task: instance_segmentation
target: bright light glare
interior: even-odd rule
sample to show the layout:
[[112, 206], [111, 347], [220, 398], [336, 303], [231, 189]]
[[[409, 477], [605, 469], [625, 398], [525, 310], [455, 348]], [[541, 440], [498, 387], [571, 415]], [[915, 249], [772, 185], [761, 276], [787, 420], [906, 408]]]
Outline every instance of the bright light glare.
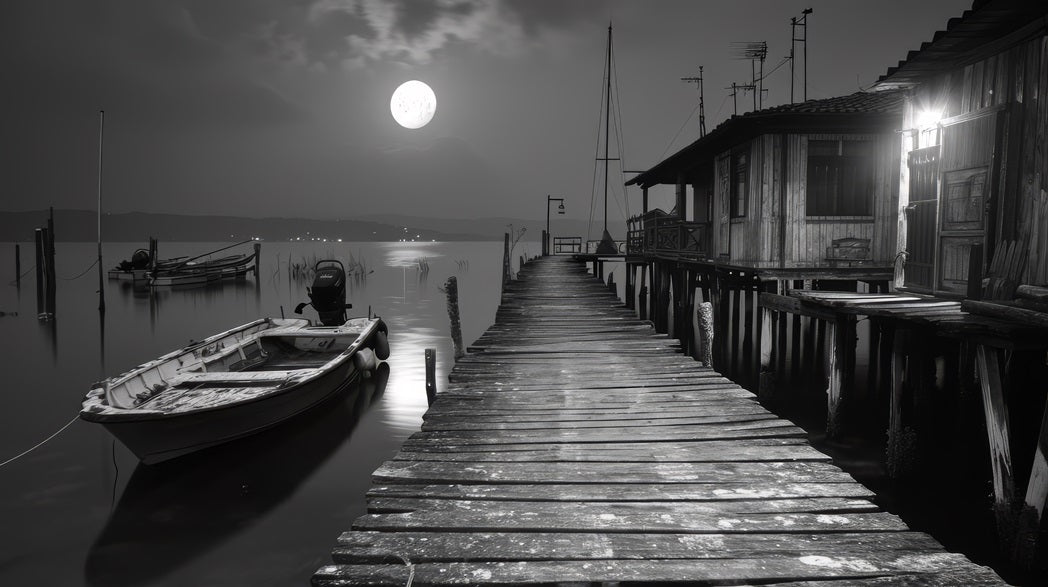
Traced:
[[922, 129], [934, 126], [938, 124], [942, 117], [942, 111], [934, 109], [924, 109], [922, 108], [916, 112], [914, 122], [916, 128]]

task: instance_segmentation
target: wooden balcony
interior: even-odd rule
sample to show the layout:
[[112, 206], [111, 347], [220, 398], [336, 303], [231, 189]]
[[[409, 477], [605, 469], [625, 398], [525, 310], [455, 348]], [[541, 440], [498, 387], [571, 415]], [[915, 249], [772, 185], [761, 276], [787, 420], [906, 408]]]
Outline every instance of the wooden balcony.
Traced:
[[708, 250], [709, 223], [684, 221], [673, 217], [646, 219], [640, 228], [628, 231], [627, 254], [632, 255], [655, 254], [684, 254], [688, 256], [704, 257]]

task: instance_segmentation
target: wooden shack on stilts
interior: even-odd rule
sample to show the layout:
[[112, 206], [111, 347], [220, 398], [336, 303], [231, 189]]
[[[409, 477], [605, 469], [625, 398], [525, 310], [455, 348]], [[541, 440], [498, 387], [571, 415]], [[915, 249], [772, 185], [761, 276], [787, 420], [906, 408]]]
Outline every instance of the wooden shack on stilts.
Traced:
[[[907, 92], [900, 141], [899, 249], [903, 258], [895, 285], [904, 292], [931, 295], [937, 303], [960, 302], [960, 309], [950, 313], [939, 307], [940, 320], [906, 316], [882, 321], [894, 348], [891, 410], [895, 435], [909, 425], [917, 451], [889, 453], [888, 458], [901, 471], [913, 471], [958, 445], [972, 447], [980, 454], [975, 478], [992, 483], [994, 514], [1001, 553], [1025, 571], [1046, 576], [1043, 512], [1048, 498], [1048, 416], [1045, 355], [1048, 339], [1048, 4], [1028, 1], [981, 0], [880, 79], [875, 87]], [[974, 454], [963, 460], [970, 476]]]
[[[885, 290], [894, 273], [898, 184], [898, 143], [895, 132], [901, 121], [903, 95], [897, 91], [883, 91], [791, 104], [732, 117], [711, 132], [628, 182], [643, 189], [643, 213], [630, 220], [627, 261], [629, 280], [647, 293], [643, 302], [637, 298], [637, 286], [630, 289], [627, 304], [647, 303], [640, 314], [649, 316], [660, 332], [672, 332], [692, 351], [694, 309], [697, 302], [713, 302], [715, 328], [721, 341], [713, 357], [717, 369], [754, 391], [770, 391], [771, 357], [761, 351], [761, 341], [774, 336], [791, 338], [795, 356], [809, 364], [780, 365], [795, 374], [811, 371], [818, 361], [815, 350], [825, 335], [806, 319], [782, 320], [770, 329], [759, 320], [757, 301], [759, 292], [784, 293], [792, 289]], [[676, 204], [670, 213], [648, 209], [648, 189], [660, 184], [675, 186]]]
[[[1000, 555], [1030, 577], [1047, 577], [1044, 511], [1048, 503], [1048, 360], [1048, 4], [1021, 0], [976, 0], [971, 8], [883, 76], [869, 91], [733, 116], [713, 131], [629, 181], [643, 190], [643, 211], [629, 221], [626, 303], [693, 352], [695, 309], [700, 301], [712, 302], [717, 341], [714, 367], [778, 407], [807, 403], [824, 410], [827, 437], [887, 438], [884, 465], [898, 483], [950, 496], [950, 504], [977, 504], [960, 515], [969, 531], [996, 527]], [[659, 185], [675, 186], [675, 205], [670, 212], [648, 208], [648, 190]]]

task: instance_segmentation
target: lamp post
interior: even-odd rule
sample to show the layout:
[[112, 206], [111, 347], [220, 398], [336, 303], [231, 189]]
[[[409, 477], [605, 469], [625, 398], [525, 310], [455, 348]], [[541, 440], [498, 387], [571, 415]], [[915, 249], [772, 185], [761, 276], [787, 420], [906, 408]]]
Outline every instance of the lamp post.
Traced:
[[547, 195], [547, 211], [546, 234], [546, 240], [545, 245], [547, 254], [552, 254], [551, 248], [552, 238], [550, 234], [550, 204], [553, 200], [559, 202], [557, 213], [561, 215], [565, 214], [564, 198], [553, 198], [549, 195]]

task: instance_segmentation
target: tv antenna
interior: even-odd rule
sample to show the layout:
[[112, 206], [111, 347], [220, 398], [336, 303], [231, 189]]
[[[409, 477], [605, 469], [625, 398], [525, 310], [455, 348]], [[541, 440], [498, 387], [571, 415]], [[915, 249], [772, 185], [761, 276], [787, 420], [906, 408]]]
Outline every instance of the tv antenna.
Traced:
[[[734, 115], [738, 115], [737, 95], [739, 91], [754, 91], [756, 87], [754, 84], [739, 84], [734, 81], [730, 87], [725, 89], [731, 89], [731, 95], [733, 99], [733, 107]], [[754, 98], [755, 110], [756, 108], [756, 98]]]
[[699, 116], [700, 138], [705, 136], [706, 132], [704, 109], [704, 97], [703, 74], [703, 66], [699, 65], [699, 73], [697, 77], [687, 77], [681, 78], [681, 81], [697, 83], [699, 94]]
[[[807, 101], [807, 74], [808, 70], [807, 65], [807, 16], [813, 13], [812, 8], [807, 8], [802, 11], [801, 17], [791, 17], [791, 48], [789, 58], [791, 75], [790, 98], [791, 103], [795, 102], [794, 96], [795, 62], [795, 50], [797, 42], [803, 44], [803, 62], [804, 67], [803, 86], [803, 100]], [[800, 26], [803, 37], [797, 37], [797, 30]]]
[[[767, 56], [767, 44], [764, 40], [757, 42], [740, 42], [732, 43], [735, 57], [739, 59], [749, 59], [751, 62], [751, 83], [749, 84], [753, 90], [753, 109], [757, 110], [763, 107], [763, 68], [764, 62]], [[759, 62], [759, 73], [757, 66]]]

